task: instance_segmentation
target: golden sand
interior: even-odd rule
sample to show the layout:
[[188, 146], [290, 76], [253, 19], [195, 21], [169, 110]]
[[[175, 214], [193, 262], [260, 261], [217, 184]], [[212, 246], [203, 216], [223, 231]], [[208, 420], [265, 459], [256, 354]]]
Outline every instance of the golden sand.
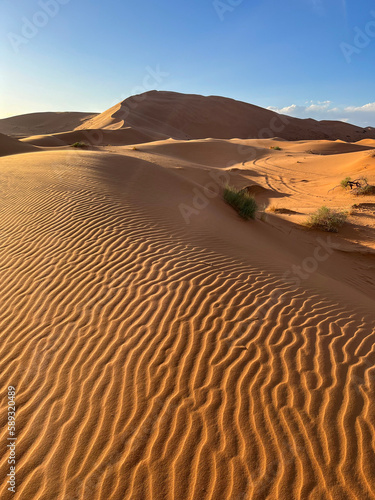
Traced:
[[[0, 498], [57, 500], [278, 499], [375, 499], [375, 291], [375, 196], [357, 197], [337, 186], [345, 176], [365, 176], [375, 185], [375, 143], [316, 140], [240, 139], [154, 140], [166, 131], [122, 128], [107, 132], [105, 144], [77, 150], [66, 145], [81, 136], [78, 129], [55, 146], [30, 138], [18, 143], [20, 149], [0, 159], [1, 212], [0, 253], [0, 375], [4, 413], [7, 386], [16, 386], [17, 418], [17, 493], [10, 495], [3, 480]], [[226, 179], [237, 188], [250, 186], [262, 211], [254, 221], [245, 222], [222, 199], [222, 184]], [[337, 235], [308, 230], [302, 224], [309, 214], [322, 205], [352, 211], [347, 223]], [[9, 470], [5, 448], [7, 428], [2, 429], [0, 475], [4, 479]], [[145, 143], [129, 142], [126, 137], [138, 138], [150, 134]]]

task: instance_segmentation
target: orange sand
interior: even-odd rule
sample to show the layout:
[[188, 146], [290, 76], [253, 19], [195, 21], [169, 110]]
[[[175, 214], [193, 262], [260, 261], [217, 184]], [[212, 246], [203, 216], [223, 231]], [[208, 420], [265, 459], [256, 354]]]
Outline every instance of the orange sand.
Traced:
[[[0, 277], [2, 286], [0, 310], [2, 414], [5, 419], [7, 386], [14, 385], [17, 390], [17, 494], [8, 493], [4, 479], [1, 484], [0, 498], [56, 500], [289, 499], [375, 499], [375, 240], [375, 196], [357, 197], [338, 186], [342, 178], [364, 176], [375, 185], [375, 141], [363, 140], [356, 144], [329, 140], [236, 139], [208, 138], [185, 141], [180, 137], [168, 138], [168, 127], [185, 131], [191, 128], [183, 116], [153, 130], [137, 121], [114, 126], [113, 110], [91, 120], [113, 121], [105, 140], [81, 151], [68, 147], [69, 141], [81, 140], [80, 130], [15, 141], [1, 136], [0, 148], [5, 156], [0, 159], [1, 213]], [[347, 224], [337, 235], [308, 230], [301, 225], [307, 215], [323, 204], [352, 211]], [[249, 186], [262, 210], [255, 221], [243, 221], [222, 199], [222, 184], [228, 181], [239, 188]], [[1, 478], [9, 472], [6, 448], [7, 429], [1, 429]], [[146, 100], [149, 115], [160, 110], [158, 99], [152, 112], [152, 96]], [[186, 206], [194, 210], [187, 218]], [[91, 126], [100, 129], [104, 122]]]

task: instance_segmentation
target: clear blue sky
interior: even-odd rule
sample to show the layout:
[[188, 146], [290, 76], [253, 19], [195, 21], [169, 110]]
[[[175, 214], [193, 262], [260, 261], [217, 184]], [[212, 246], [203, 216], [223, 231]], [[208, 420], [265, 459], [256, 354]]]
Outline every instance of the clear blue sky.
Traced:
[[[128, 96], [151, 88], [209, 95], [222, 95], [303, 116], [310, 115], [316, 118], [337, 118], [375, 126], [375, 3], [370, 0], [187, 0], [1, 0], [1, 38], [0, 117], [37, 111], [103, 111]], [[354, 47], [350, 64], [341, 47], [342, 42]], [[370, 33], [364, 40], [355, 40], [355, 27]], [[158, 81], [149, 75], [150, 69], [163, 72]], [[43, 14], [42, 3], [48, 4], [52, 12]]]

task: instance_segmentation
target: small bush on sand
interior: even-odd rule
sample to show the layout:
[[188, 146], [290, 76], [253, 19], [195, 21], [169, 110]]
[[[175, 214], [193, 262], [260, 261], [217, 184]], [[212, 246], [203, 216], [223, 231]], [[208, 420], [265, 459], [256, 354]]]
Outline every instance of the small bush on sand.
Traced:
[[367, 195], [375, 195], [375, 186], [367, 184], [367, 182], [366, 182], [359, 187], [353, 190], [353, 194], [358, 195], [356, 196]]
[[76, 143], [72, 144], [72, 147], [79, 148], [84, 148], [88, 146], [84, 143], [82, 142], [74, 142]]
[[351, 178], [349, 177], [347, 177], [341, 181], [340, 185], [345, 189], [348, 187], [349, 183], [351, 180]]
[[367, 177], [361, 177], [357, 179], [351, 180], [351, 177], [347, 177], [341, 181], [340, 185], [345, 189], [349, 187], [352, 194], [357, 196], [366, 195], [375, 195], [375, 186], [369, 185]]
[[241, 217], [245, 219], [254, 219], [256, 212], [258, 208], [255, 200], [253, 196], [244, 191], [238, 190], [232, 186], [227, 185], [224, 190], [224, 200], [230, 205], [235, 208]]
[[277, 146], [273, 146], [269, 148], [271, 149], [280, 151], [283, 149], [281, 147]]
[[345, 222], [348, 216], [347, 212], [333, 210], [325, 206], [321, 206], [315, 213], [311, 214], [306, 222], [306, 226], [312, 228], [321, 229], [325, 231], [332, 232], [338, 232], [338, 230]]

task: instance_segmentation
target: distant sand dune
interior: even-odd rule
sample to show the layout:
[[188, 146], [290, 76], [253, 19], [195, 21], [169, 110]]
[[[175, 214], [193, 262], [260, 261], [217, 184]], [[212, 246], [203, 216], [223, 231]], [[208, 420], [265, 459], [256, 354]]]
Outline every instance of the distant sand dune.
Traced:
[[[1, 198], [0, 273], [2, 296], [0, 303], [0, 385], [17, 385], [17, 492], [13, 499], [103, 500], [230, 499], [368, 499], [375, 497], [375, 417], [374, 390], [375, 336], [374, 297], [375, 273], [371, 256], [356, 259], [344, 252], [334, 252], [298, 285], [281, 277], [314, 253], [318, 240], [327, 236], [260, 221], [245, 222], [217, 195], [186, 225], [180, 213], [179, 203], [192, 204], [195, 189], [202, 189], [233, 151], [233, 144], [217, 145], [219, 159], [214, 160], [214, 145], [209, 141], [179, 147], [171, 140], [163, 146], [144, 145], [137, 151], [43, 151], [0, 159], [0, 182], [8, 188]], [[311, 157], [302, 166], [284, 152], [268, 150], [268, 155], [261, 154], [250, 165], [257, 170], [257, 182], [274, 182], [274, 189], [296, 189], [296, 203], [302, 208], [298, 192], [320, 179], [316, 162], [322, 161], [320, 175], [327, 172], [335, 157]], [[230, 172], [232, 182], [248, 182], [247, 173]], [[191, 155], [181, 170], [175, 169], [178, 155]], [[8, 469], [5, 455], [0, 463], [1, 477], [6, 477]], [[339, 155], [349, 164], [351, 155], [368, 155], [368, 151]], [[9, 498], [3, 481], [0, 498]], [[327, 242], [326, 252], [340, 241]], [[207, 165], [210, 153], [216, 166]]]
[[287, 149], [292, 149], [293, 151], [306, 152], [313, 154], [323, 154], [321, 155], [338, 154], [372, 150], [375, 146], [375, 140], [367, 140], [365, 141], [360, 141], [356, 143], [349, 143], [341, 141], [301, 141], [300, 143], [296, 142], [295, 145]]
[[40, 113], [33, 113], [0, 119], [0, 133], [11, 135], [17, 137], [21, 137], [33, 135], [48, 134], [60, 132], [69, 131], [77, 127], [83, 122], [97, 115], [94, 113], [68, 112], [44, 112]]
[[366, 146], [375, 147], [375, 139], [364, 139], [360, 141], [359, 140], [357, 144], [363, 145]]

